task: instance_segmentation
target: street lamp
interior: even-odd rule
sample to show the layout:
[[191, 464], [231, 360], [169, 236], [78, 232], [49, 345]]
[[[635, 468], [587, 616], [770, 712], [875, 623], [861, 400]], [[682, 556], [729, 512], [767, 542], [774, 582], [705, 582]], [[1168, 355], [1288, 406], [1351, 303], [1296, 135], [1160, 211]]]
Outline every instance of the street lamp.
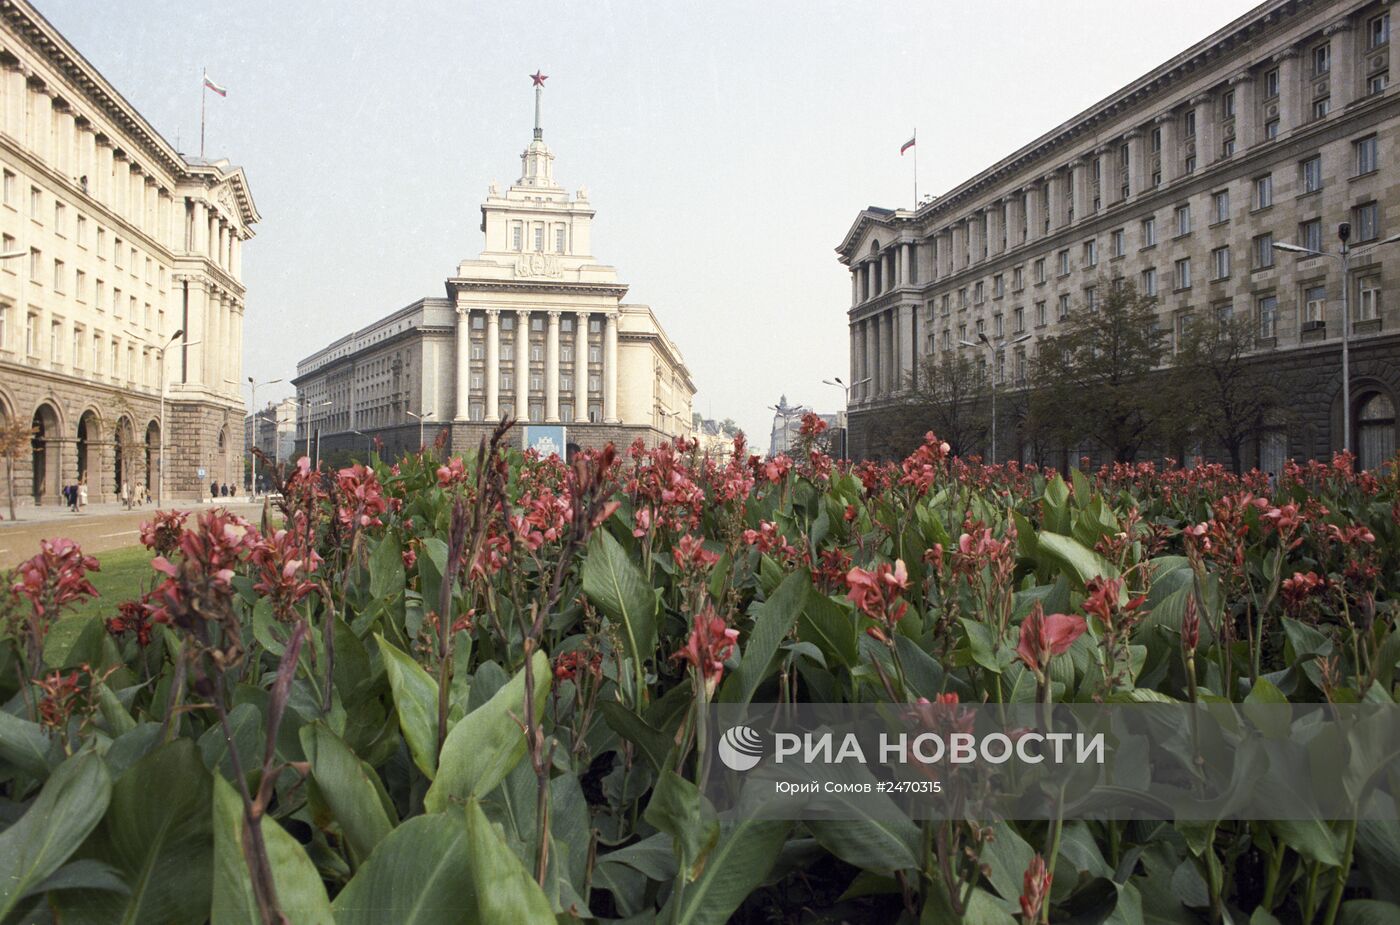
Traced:
[[420, 439], [420, 452], [425, 449], [424, 430], [424, 420], [434, 416], [434, 411], [429, 411], [419, 414], [406, 410], [405, 413], [409, 416], [417, 419], [419, 423]]
[[[319, 470], [319, 435], [321, 414], [319, 410], [314, 414], [308, 414], [307, 431], [307, 451], [313, 453], [313, 469]], [[313, 404], [304, 402], [304, 406], [308, 409], [318, 409], [334, 404], [333, 400], [328, 399]], [[312, 446], [314, 432], [314, 451]]]
[[373, 438], [369, 435], [359, 430], [351, 429], [352, 433], [366, 438], [367, 442], [367, 449], [366, 464], [370, 463], [370, 457], [373, 451]]
[[[810, 410], [800, 405], [794, 406], [774, 405], [767, 408], [775, 411], [777, 416], [783, 418], [783, 446], [780, 452], [787, 452], [790, 448], [789, 420]], [[774, 444], [773, 451], [778, 453], [778, 448]]]
[[851, 390], [871, 381], [870, 376], [847, 385], [840, 377], [834, 377], [829, 380], [821, 380], [826, 384], [843, 389], [843, 424], [842, 429], [843, 441], [841, 459], [849, 459], [848, 447], [849, 429], [849, 395]]
[[[247, 380], [250, 385], [250, 405], [252, 410], [253, 424], [253, 445], [256, 449], [260, 429], [258, 411], [256, 403], [256, 390], [259, 385], [269, 385], [283, 382], [282, 378], [267, 381], [260, 383], [256, 382], [250, 375]], [[252, 475], [251, 496], [254, 500], [257, 495], [257, 455], [250, 450], [252, 461]]]
[[[1031, 335], [1027, 333], [1010, 341], [1000, 340], [993, 342], [984, 332], [977, 335], [981, 345], [989, 352], [992, 382], [991, 387], [992, 400], [991, 405], [991, 430], [989, 463], [995, 466], [997, 455], [996, 449], [997, 437], [997, 358], [1009, 344], [1020, 344], [1030, 339]], [[960, 339], [960, 345], [977, 348], [979, 344]]]
[[1349, 309], [1350, 259], [1352, 254], [1364, 255], [1384, 245], [1400, 242], [1400, 233], [1383, 240], [1358, 248], [1350, 248], [1348, 244], [1351, 228], [1349, 221], [1338, 224], [1339, 252], [1320, 251], [1284, 242], [1273, 242], [1272, 247], [1278, 250], [1305, 256], [1329, 257], [1340, 261], [1342, 276], [1342, 332], [1341, 351], [1343, 402], [1343, 451], [1351, 451], [1352, 441], [1349, 348], [1351, 326]]
[[[166, 468], [164, 459], [166, 435], [166, 417], [165, 413], [166, 399], [165, 364], [166, 351], [176, 340], [184, 337], [184, 329], [177, 329], [162, 346], [158, 347], [159, 353], [160, 381], [159, 385], [160, 397], [160, 432], [158, 461], [157, 506], [163, 505], [163, 498]], [[0, 255], [1, 258], [10, 255]]]

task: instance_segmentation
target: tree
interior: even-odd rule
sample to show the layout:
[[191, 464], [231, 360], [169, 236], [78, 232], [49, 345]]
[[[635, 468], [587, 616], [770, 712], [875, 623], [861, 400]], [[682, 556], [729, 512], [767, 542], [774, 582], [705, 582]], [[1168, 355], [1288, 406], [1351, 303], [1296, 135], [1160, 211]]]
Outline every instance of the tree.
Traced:
[[32, 425], [16, 419], [6, 419], [0, 426], [0, 456], [5, 460], [9, 516], [12, 521], [16, 519], [16, 489], [14, 467], [24, 454], [32, 449], [32, 442], [37, 431]]
[[1243, 445], [1258, 433], [1267, 415], [1282, 404], [1281, 395], [1270, 374], [1266, 363], [1251, 355], [1256, 348], [1252, 317], [1243, 315], [1238, 317], [1197, 317], [1187, 325], [1180, 342], [1176, 359], [1182, 396], [1191, 413], [1197, 435], [1215, 442], [1228, 453], [1233, 471], [1238, 475], [1243, 470]]
[[1170, 381], [1159, 371], [1167, 352], [1167, 333], [1158, 325], [1156, 299], [1139, 294], [1134, 286], [1124, 281], [1102, 282], [1094, 289], [1104, 295], [1093, 308], [1081, 303], [1061, 325], [1061, 333], [1042, 340], [1032, 375], [1040, 386], [1032, 397], [1033, 415], [1067, 447], [1086, 439], [1098, 442], [1117, 461], [1131, 461], [1170, 426], [1170, 419], [1177, 414]]
[[956, 350], [938, 352], [923, 359], [917, 381], [910, 384], [903, 400], [910, 413], [905, 416], [915, 424], [920, 434], [930, 429], [949, 444], [955, 454], [966, 455], [986, 442], [989, 431], [989, 408], [987, 404], [990, 382], [985, 365], [967, 351]]

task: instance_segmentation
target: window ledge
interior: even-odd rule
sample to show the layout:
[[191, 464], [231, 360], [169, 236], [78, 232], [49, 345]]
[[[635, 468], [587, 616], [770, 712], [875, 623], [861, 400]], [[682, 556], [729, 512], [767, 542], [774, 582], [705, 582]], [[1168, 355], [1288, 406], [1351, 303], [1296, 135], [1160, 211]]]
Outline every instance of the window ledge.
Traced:
[[1249, 271], [1251, 275], [1259, 274], [1276, 269], [1276, 265], [1270, 264], [1272, 265], [1254, 267]]
[[1255, 343], [1256, 347], [1260, 349], [1271, 349], [1277, 347], [1277, 335], [1268, 337], [1257, 337]]
[[1257, 206], [1250, 210], [1249, 214], [1252, 216], [1259, 215], [1269, 212], [1274, 208], [1274, 204], [1271, 201], [1269, 204], [1262, 206]]
[[1230, 224], [1230, 218], [1223, 219], [1213, 222], [1207, 226], [1210, 229], [1214, 229]]
[[1156, 243], [1144, 245], [1139, 248], [1139, 253], [1143, 252], [1156, 249], [1158, 245]]
[[1381, 317], [1354, 321], [1352, 326], [1354, 334], [1373, 334], [1380, 333], [1382, 329]]
[[1349, 177], [1349, 182], [1353, 182], [1369, 178], [1374, 176], [1379, 172], [1378, 169], [1373, 169], [1362, 173], [1358, 173]]
[[1186, 287], [1177, 287], [1172, 290], [1172, 294], [1186, 293], [1190, 292], [1192, 287], [1188, 286]]
[[1320, 187], [1314, 190], [1301, 192], [1297, 194], [1296, 199], [1301, 200], [1311, 197], [1319, 196], [1324, 188]]

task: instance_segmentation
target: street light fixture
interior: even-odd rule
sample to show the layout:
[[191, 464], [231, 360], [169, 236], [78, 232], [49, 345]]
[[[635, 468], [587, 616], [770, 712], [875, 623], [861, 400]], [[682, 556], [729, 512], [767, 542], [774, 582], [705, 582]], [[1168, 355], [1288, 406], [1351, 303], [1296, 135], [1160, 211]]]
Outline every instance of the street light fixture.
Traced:
[[828, 380], [824, 379], [822, 383], [843, 389], [843, 420], [842, 434], [843, 438], [842, 459], [849, 459], [848, 445], [849, 435], [849, 396], [851, 390], [872, 381], [872, 376], [854, 382], [848, 385], [838, 376]]
[[409, 416], [417, 419], [419, 423], [420, 439], [420, 452], [425, 449], [424, 434], [424, 420], [434, 416], [434, 411], [429, 411], [419, 414], [406, 410], [405, 413]]
[[989, 352], [991, 371], [991, 392], [992, 396], [991, 409], [991, 429], [989, 463], [995, 466], [997, 457], [997, 358], [1008, 345], [1023, 343], [1032, 337], [1028, 332], [1010, 341], [1000, 340], [993, 342], [983, 331], [978, 335], [981, 345], [961, 339], [960, 345], [974, 348], [983, 347]]
[[1400, 242], [1400, 233], [1356, 249], [1348, 246], [1351, 230], [1350, 222], [1341, 222], [1337, 229], [1340, 247], [1337, 252], [1320, 251], [1284, 242], [1273, 242], [1272, 247], [1277, 250], [1309, 257], [1326, 257], [1339, 260], [1342, 274], [1342, 331], [1341, 352], [1343, 403], [1343, 450], [1350, 452], [1352, 445], [1352, 422], [1349, 351], [1351, 327], [1349, 303], [1350, 275], [1350, 259], [1353, 254], [1365, 255], [1385, 245]]
[[[184, 329], [178, 329], [166, 341], [163, 345], [158, 347], [159, 353], [160, 381], [159, 385], [160, 397], [160, 432], [158, 462], [157, 497], [157, 506], [163, 505], [166, 467], [165, 463], [166, 421], [166, 403], [165, 360], [167, 350], [176, 340], [184, 337]], [[0, 255], [1, 259], [11, 255]]]
[[[260, 427], [256, 402], [256, 390], [259, 385], [268, 385], [281, 383], [284, 379], [280, 378], [259, 383], [255, 381], [250, 375], [247, 380], [250, 385], [250, 405], [252, 410], [253, 424], [253, 448], [257, 446]], [[258, 487], [257, 476], [257, 455], [249, 450], [252, 458], [252, 474], [251, 497], [256, 499]]]
[[352, 429], [352, 433], [367, 438], [367, 448], [366, 465], [370, 462], [369, 458], [372, 454], [373, 450], [373, 438], [369, 435], [360, 430]]
[[[797, 417], [811, 410], [801, 405], [783, 407], [778, 405], [768, 406], [768, 408], [775, 411], [777, 416], [783, 418], [783, 446], [781, 452], [787, 452], [790, 448], [790, 441], [788, 421], [793, 417]], [[776, 446], [772, 449], [777, 450]]]

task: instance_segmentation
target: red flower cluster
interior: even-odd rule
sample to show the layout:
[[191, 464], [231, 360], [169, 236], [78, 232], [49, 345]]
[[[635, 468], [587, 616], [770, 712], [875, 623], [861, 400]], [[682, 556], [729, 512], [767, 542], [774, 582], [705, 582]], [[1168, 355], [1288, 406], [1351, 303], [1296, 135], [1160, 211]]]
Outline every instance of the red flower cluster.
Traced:
[[151, 608], [140, 600], [130, 600], [118, 604], [118, 616], [106, 620], [106, 631], [114, 637], [120, 637], [130, 633], [134, 634], [140, 647], [144, 647], [150, 643], [153, 623]]
[[1110, 630], [1124, 629], [1119, 624], [1126, 620], [1129, 626], [1135, 621], [1136, 611], [1146, 602], [1146, 595], [1140, 595], [1130, 599], [1120, 607], [1124, 582], [1121, 578], [1092, 578], [1086, 584], [1087, 597], [1082, 606], [1085, 613], [1098, 618], [1102, 626]]
[[900, 484], [912, 486], [920, 496], [926, 493], [945, 469], [944, 464], [951, 450], [949, 443], [941, 442], [932, 431], [925, 434], [924, 442], [902, 462]]
[[555, 659], [554, 670], [555, 679], [559, 681], [570, 680], [576, 680], [580, 669], [593, 677], [595, 681], [602, 678], [602, 658], [599, 652], [589, 652], [582, 650], [573, 650], [560, 655]]
[[11, 588], [14, 593], [28, 599], [37, 617], [55, 618], [64, 606], [85, 597], [97, 597], [97, 591], [85, 574], [101, 570], [96, 557], [84, 555], [78, 545], [70, 539], [59, 538], [52, 540], [41, 540], [39, 553], [19, 566], [18, 579]]
[[769, 482], [775, 484], [782, 482], [794, 466], [792, 461], [786, 454], [780, 454], [766, 461], [762, 467], [764, 478]]
[[379, 516], [388, 509], [376, 472], [358, 463], [350, 467], [342, 469], [337, 473], [337, 485], [340, 495], [338, 516], [343, 525], [364, 528], [382, 525]]
[[908, 573], [904, 562], [900, 558], [892, 567], [887, 563], [880, 563], [873, 572], [854, 566], [846, 573], [847, 596], [862, 613], [891, 628], [907, 613], [908, 603], [899, 599], [899, 593], [908, 589]]
[[189, 512], [173, 510], [155, 513], [154, 519], [141, 525], [140, 536], [142, 544], [159, 555], [169, 555], [177, 549]]
[[1065, 653], [1086, 629], [1086, 621], [1078, 615], [1057, 614], [1045, 615], [1040, 603], [1036, 601], [1031, 611], [1022, 622], [1017, 654], [1028, 667], [1041, 677], [1053, 657]]
[[1281, 591], [1286, 612], [1295, 617], [1301, 615], [1310, 599], [1326, 589], [1326, 581], [1315, 572], [1310, 571], [1306, 573], [1296, 572], [1289, 578], [1282, 580]]
[[704, 548], [704, 538], [690, 533], [681, 536], [672, 550], [673, 559], [678, 569], [683, 573], [704, 573], [719, 561], [719, 555]]
[[818, 437], [828, 429], [828, 424], [821, 416], [813, 412], [807, 412], [802, 416], [799, 435], [803, 437]]
[[733, 655], [737, 645], [738, 631], [730, 626], [709, 607], [694, 616], [693, 629], [685, 646], [672, 655], [671, 659], [686, 661], [701, 673], [707, 693], [712, 695], [722, 676], [725, 662]]
[[258, 569], [258, 579], [254, 589], [272, 600], [273, 611], [281, 621], [288, 622], [294, 620], [294, 605], [316, 589], [316, 584], [310, 577], [323, 561], [309, 541], [303, 512], [296, 513], [292, 529], [278, 530], [271, 538], [258, 537], [249, 556]]
[[465, 464], [460, 456], [455, 456], [448, 459], [446, 463], [436, 469], [436, 477], [438, 486], [445, 489], [464, 482], [468, 479]]
[[1049, 897], [1053, 876], [1048, 870], [1043, 857], [1037, 852], [1026, 869], [1023, 880], [1023, 891], [1019, 900], [1024, 923], [1039, 923], [1045, 902]]

